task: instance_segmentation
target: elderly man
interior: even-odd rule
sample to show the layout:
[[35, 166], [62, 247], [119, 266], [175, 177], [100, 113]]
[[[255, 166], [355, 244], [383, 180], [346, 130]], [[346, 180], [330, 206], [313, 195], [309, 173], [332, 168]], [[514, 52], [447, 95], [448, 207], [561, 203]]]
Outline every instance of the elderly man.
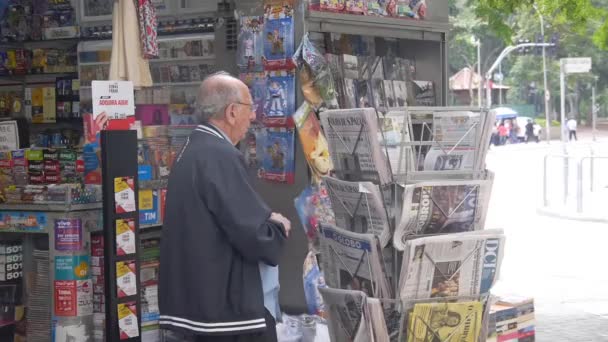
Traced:
[[285, 217], [271, 211], [250, 184], [243, 156], [235, 146], [244, 137], [255, 115], [253, 102], [247, 86], [239, 80], [225, 73], [217, 73], [206, 78], [201, 85], [199, 94], [200, 124], [193, 132], [180, 153], [169, 178], [163, 234], [161, 241], [161, 259], [159, 293], [160, 323], [167, 341], [219, 341], [276, 341], [275, 321], [272, 316], [277, 314], [276, 297], [271, 294], [278, 286], [278, 272], [273, 266], [278, 264], [282, 249], [291, 228], [290, 223]]

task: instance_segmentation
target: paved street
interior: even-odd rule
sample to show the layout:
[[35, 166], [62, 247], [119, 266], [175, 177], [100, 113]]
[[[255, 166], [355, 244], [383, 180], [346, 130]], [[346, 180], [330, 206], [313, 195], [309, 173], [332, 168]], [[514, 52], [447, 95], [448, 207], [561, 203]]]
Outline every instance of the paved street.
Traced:
[[[486, 228], [503, 228], [507, 236], [507, 246], [500, 280], [495, 289], [495, 294], [514, 294], [534, 297], [536, 302], [537, 332], [537, 342], [574, 341], [579, 342], [594, 341], [608, 341], [608, 269], [605, 265], [608, 258], [608, 224], [577, 221], [540, 215], [536, 212], [542, 202], [542, 182], [543, 156], [549, 152], [557, 153], [561, 150], [558, 142], [548, 145], [544, 143], [538, 144], [492, 147], [487, 158], [488, 168], [496, 172], [496, 176]], [[606, 208], [608, 173], [596, 174], [596, 186], [603, 188], [590, 197], [587, 193], [587, 201], [594, 202], [593, 208], [598, 208], [601, 202]], [[551, 170], [550, 188], [557, 189], [550, 196], [561, 194], [559, 170]], [[589, 135], [582, 132], [580, 142], [569, 145], [571, 149], [581, 151], [588, 148], [591, 141]], [[604, 132], [595, 147], [599, 151], [608, 150], [608, 132]], [[575, 191], [573, 178], [571, 177], [571, 191]]]

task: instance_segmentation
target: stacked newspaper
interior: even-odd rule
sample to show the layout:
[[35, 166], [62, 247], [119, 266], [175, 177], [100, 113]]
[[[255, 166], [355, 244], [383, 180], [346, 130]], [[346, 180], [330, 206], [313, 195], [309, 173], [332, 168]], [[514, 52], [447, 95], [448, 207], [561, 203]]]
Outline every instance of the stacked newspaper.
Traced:
[[331, 201], [337, 226], [346, 228], [352, 232], [365, 234], [370, 233], [375, 235], [379, 238], [381, 246], [384, 247], [388, 244], [391, 238], [391, 232], [388, 220], [388, 213], [383, 204], [383, 197], [379, 187], [371, 182], [351, 182], [343, 181], [330, 177], [324, 177], [323, 180], [328, 190], [329, 197]]
[[397, 300], [386, 300], [367, 297], [367, 308], [370, 318], [370, 324], [374, 342], [397, 342], [399, 338], [402, 311], [401, 313], [401, 303]]
[[498, 278], [505, 246], [505, 238], [502, 230], [485, 230], [481, 231], [425, 237], [406, 241], [399, 283], [399, 297], [403, 300], [473, 296], [487, 294]]
[[381, 249], [377, 237], [372, 234], [363, 234], [351, 232], [334, 226], [321, 223], [321, 242], [322, 266], [327, 285], [333, 288], [340, 289], [359, 290], [370, 296], [378, 298], [392, 298], [392, 288], [383, 267]]
[[378, 139], [379, 133], [377, 113], [373, 108], [363, 108], [361, 109], [329, 110], [321, 113], [321, 122], [328, 141], [330, 154], [333, 160], [334, 168], [340, 179], [352, 181], [369, 181], [385, 185], [391, 182], [392, 177], [387, 157]]
[[432, 342], [436, 341], [447, 342], [479, 342], [484, 330], [483, 325], [485, 310], [483, 301], [461, 301], [420, 302], [413, 304], [412, 308], [407, 308], [402, 325], [402, 330], [399, 342]]
[[454, 233], [483, 229], [488, 206], [492, 183], [492, 176], [487, 180], [451, 180], [422, 182], [405, 186], [403, 198], [403, 208], [399, 222], [394, 234], [393, 243], [398, 250], [403, 250], [407, 239], [419, 235]]

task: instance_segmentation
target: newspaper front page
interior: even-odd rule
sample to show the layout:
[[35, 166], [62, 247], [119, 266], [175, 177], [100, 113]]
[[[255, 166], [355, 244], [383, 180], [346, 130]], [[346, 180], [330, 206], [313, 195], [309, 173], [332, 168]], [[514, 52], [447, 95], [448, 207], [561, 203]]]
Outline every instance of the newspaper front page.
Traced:
[[413, 342], [432, 342], [436, 341], [447, 342], [479, 342], [480, 335], [482, 330], [483, 308], [483, 304], [478, 301], [464, 302], [450, 303], [446, 302], [422, 303], [415, 304], [413, 310], [408, 316], [408, 327], [404, 341]]
[[391, 182], [392, 178], [386, 155], [382, 150], [378, 137], [379, 129], [375, 110], [371, 108], [363, 108], [361, 109], [329, 110], [321, 113], [321, 122], [328, 141], [330, 154], [333, 160], [334, 168], [340, 179], [352, 181], [369, 181], [381, 184], [387, 184]]
[[376, 235], [379, 239], [382, 247], [386, 246], [389, 242], [391, 238], [391, 232], [387, 216], [388, 212], [385, 208], [383, 202], [383, 197], [378, 186], [370, 182], [349, 182], [330, 177], [324, 177], [323, 180], [327, 188], [334, 212], [337, 226], [344, 228], [352, 232], [365, 234], [370, 233]]
[[429, 171], [460, 170], [475, 170], [476, 165], [476, 159], [480, 150], [481, 117], [480, 113], [476, 113], [467, 111], [444, 111], [442, 112], [434, 112], [432, 126], [434, 144], [426, 154], [424, 162], [424, 170]]
[[331, 341], [342, 342], [367, 342], [374, 341], [371, 329], [368, 309], [367, 308], [367, 295], [360, 291], [334, 289], [330, 288], [320, 288], [319, 290], [325, 304], [327, 316], [329, 332]]
[[423, 182], [406, 186], [403, 198], [403, 209], [393, 239], [394, 246], [399, 250], [404, 250], [405, 240], [413, 236], [462, 232], [482, 229], [487, 211], [492, 182], [491, 180], [465, 180], [459, 181], [445, 180], [447, 181]]
[[327, 285], [333, 288], [362, 291], [371, 297], [382, 298], [391, 298], [392, 291], [381, 262], [380, 247], [377, 238], [371, 234], [357, 234], [331, 225], [321, 224], [321, 249], [323, 270]]
[[485, 230], [473, 232], [424, 237], [407, 241], [403, 257], [399, 289], [399, 298], [403, 299], [442, 298], [464, 296], [475, 296], [488, 293], [498, 278], [505, 246], [505, 238], [502, 230]]

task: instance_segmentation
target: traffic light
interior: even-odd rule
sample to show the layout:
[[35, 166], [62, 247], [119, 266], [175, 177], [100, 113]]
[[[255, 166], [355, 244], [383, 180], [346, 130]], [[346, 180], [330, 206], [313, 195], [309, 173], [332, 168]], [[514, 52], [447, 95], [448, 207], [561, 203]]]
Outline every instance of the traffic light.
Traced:
[[555, 45], [549, 47], [548, 50], [548, 52], [549, 56], [556, 57], [559, 49], [559, 33], [556, 32], [551, 36], [550, 43]]
[[[521, 55], [528, 55], [531, 51], [530, 47], [519, 47], [517, 50], [518, 54]], [[530, 43], [530, 40], [528, 39], [519, 39], [517, 42], [518, 46], [519, 44]]]
[[[543, 35], [539, 34], [536, 35], [535, 43], [539, 44], [544, 43], [544, 39]], [[535, 55], [542, 56], [543, 47], [541, 46], [536, 46], [535, 49]]]

